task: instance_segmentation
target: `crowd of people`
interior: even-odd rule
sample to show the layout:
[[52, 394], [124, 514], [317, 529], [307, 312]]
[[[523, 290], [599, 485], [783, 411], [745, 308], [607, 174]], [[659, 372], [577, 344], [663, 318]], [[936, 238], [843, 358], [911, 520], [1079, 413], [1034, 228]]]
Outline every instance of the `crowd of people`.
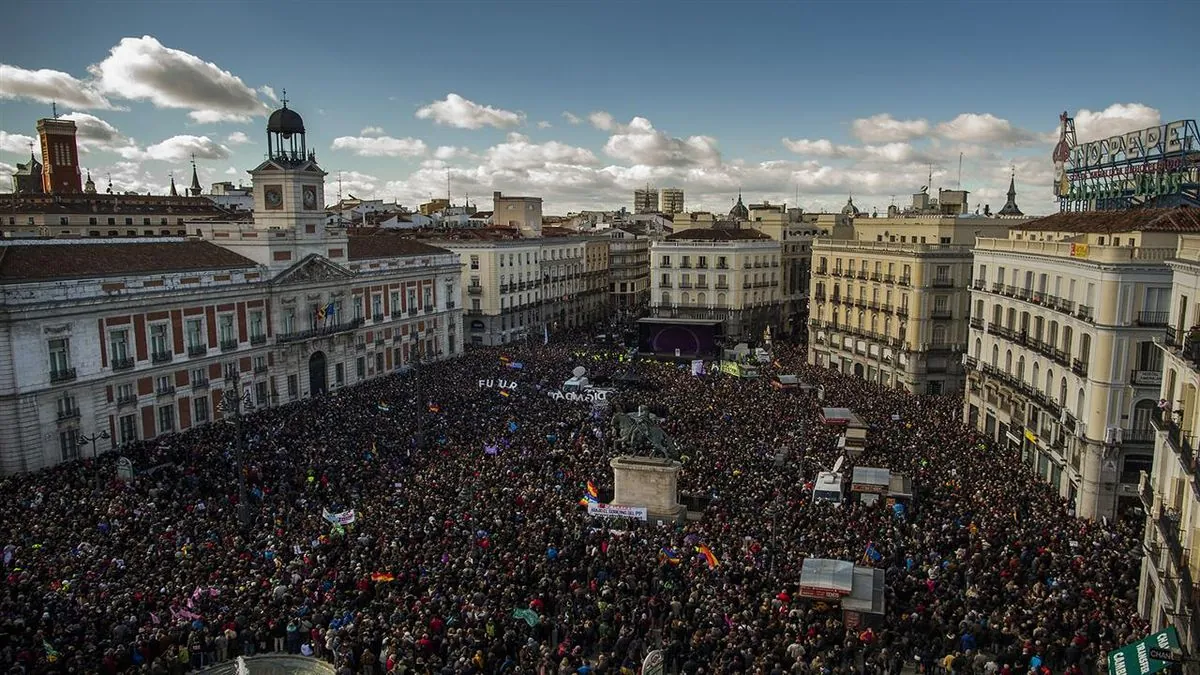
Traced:
[[[137, 470], [129, 482], [116, 476], [116, 453], [0, 480], [3, 591], [0, 595], [0, 673], [182, 673], [243, 655], [285, 651], [327, 660], [341, 673], [636, 673], [649, 650], [663, 649], [671, 673], [898, 673], [905, 664], [960, 673], [1100, 673], [1106, 651], [1143, 636], [1148, 626], [1136, 613], [1139, 534], [1123, 524], [1081, 521], [1007, 449], [980, 438], [961, 424], [961, 399], [909, 395], [805, 365], [802, 352], [779, 346], [763, 375], [786, 371], [822, 388], [824, 399], [775, 391], [765, 377], [755, 380], [714, 373], [698, 376], [676, 363], [629, 360], [618, 350], [555, 343], [478, 349], [317, 398], [250, 413], [243, 418], [244, 463], [238, 463], [237, 425], [227, 420], [121, 449]], [[580, 503], [590, 481], [601, 494], [611, 490], [612, 410], [651, 404], [685, 455], [679, 489], [705, 497], [702, 516], [671, 527], [591, 517]], [[817, 420], [821, 405], [850, 407], [871, 426], [867, 450], [853, 462], [907, 473], [915, 485], [914, 507], [904, 513], [879, 505], [814, 503], [806, 486], [838, 457], [837, 432]], [[807, 557], [838, 558], [886, 570], [886, 614], [870, 629], [845, 627], [839, 609], [800, 598], [797, 585]], [[642, 386], [618, 390], [606, 408], [551, 396], [579, 365], [598, 378], [634, 372]], [[249, 522], [239, 521], [238, 471], [244, 471]]]

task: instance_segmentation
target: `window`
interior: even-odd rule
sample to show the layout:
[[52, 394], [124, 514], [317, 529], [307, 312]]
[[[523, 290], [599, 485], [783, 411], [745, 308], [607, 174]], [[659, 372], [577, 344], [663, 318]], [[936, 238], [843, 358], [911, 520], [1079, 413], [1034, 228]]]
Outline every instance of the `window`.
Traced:
[[189, 353], [200, 351], [204, 349], [203, 340], [203, 324], [201, 319], [190, 319], [186, 321], [185, 330], [185, 337]]
[[375, 371], [378, 375], [384, 371], [385, 355], [381, 352], [377, 352], [375, 355]]
[[[417, 297], [415, 289], [409, 288], [407, 290], [406, 297], [407, 307], [410, 312], [416, 311], [417, 305]], [[479, 286], [478, 279], [472, 277], [472, 285]]]
[[344, 364], [340, 363], [335, 363], [335, 380], [336, 386], [343, 386], [345, 381], [344, 368]]
[[661, 278], [661, 284], [664, 286], [670, 286], [670, 273], [662, 273]]
[[68, 393], [64, 393], [56, 399], [57, 415], [60, 420], [73, 418], [78, 416], [78, 411], [74, 397]]
[[365, 358], [361, 356], [356, 359], [356, 375], [359, 380], [365, 379], [366, 375], [366, 369]]
[[168, 433], [174, 430], [175, 420], [174, 409], [174, 405], [165, 405], [158, 408], [159, 433]]
[[69, 428], [60, 432], [60, 449], [63, 462], [78, 459], [80, 456], [80, 447], [79, 443], [78, 430], [73, 428]]
[[699, 256], [698, 259], [697, 267], [703, 269], [708, 267], [707, 256]]
[[150, 325], [151, 349], [154, 355], [164, 355], [169, 353], [168, 327], [164, 322]]
[[262, 338], [265, 334], [264, 327], [265, 319], [263, 311], [252, 311], [249, 315], [249, 326], [251, 339]]
[[199, 396], [193, 399], [193, 420], [195, 424], [206, 423], [209, 419], [209, 399], [205, 396]]
[[233, 314], [223, 314], [218, 317], [219, 340], [223, 348], [229, 346], [235, 346], [237, 342], [237, 337], [235, 332], [234, 319]]
[[195, 368], [190, 371], [190, 381], [193, 387], [202, 386], [208, 382], [207, 369], [203, 367], [199, 368]]
[[117, 399], [118, 403], [132, 402], [136, 400], [137, 397], [133, 383], [124, 383], [117, 386]]
[[390, 293], [390, 304], [391, 314], [395, 316], [401, 313], [400, 298], [399, 292], [394, 291]]
[[125, 360], [129, 358], [128, 329], [120, 329], [109, 332], [110, 354], [113, 361]]
[[372, 311], [373, 317], [383, 317], [382, 295], [372, 295], [371, 298]]
[[161, 394], [173, 391], [173, 388], [170, 375], [161, 375], [156, 378], [156, 386], [155, 388], [156, 392]]
[[118, 425], [119, 443], [126, 444], [138, 441], [137, 420], [136, 415], [132, 414], [120, 416]]
[[294, 400], [298, 397], [298, 376], [294, 374], [287, 376], [287, 388], [289, 399]]
[[[295, 332], [295, 312], [294, 308], [289, 308], [283, 311], [283, 333], [288, 334]], [[359, 313], [356, 311], [356, 318], [360, 317]]]
[[259, 373], [263, 373], [267, 371], [267, 357], [264, 355], [258, 355], [253, 358], [253, 364], [254, 372]]
[[661, 267], [671, 267], [671, 260], [669, 255], [663, 255], [661, 261]]
[[257, 406], [261, 407], [265, 407], [269, 405], [269, 394], [267, 382], [263, 381], [255, 382], [255, 398]]
[[[428, 285], [423, 286], [423, 305], [425, 308], [429, 308], [433, 306], [432, 290], [432, 286]], [[511, 283], [511, 277], [510, 280]]]
[[61, 376], [66, 374], [70, 368], [69, 339], [63, 338], [49, 340], [49, 351], [51, 378], [56, 379], [56, 375]]
[[470, 257], [470, 270], [478, 270], [480, 261], [478, 255], [472, 254]]

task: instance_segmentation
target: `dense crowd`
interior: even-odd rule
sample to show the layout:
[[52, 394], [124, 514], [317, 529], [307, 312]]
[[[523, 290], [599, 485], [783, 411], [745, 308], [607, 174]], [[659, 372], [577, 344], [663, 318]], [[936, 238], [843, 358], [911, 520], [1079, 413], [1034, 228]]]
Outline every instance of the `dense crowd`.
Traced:
[[[620, 391], [607, 410], [548, 396], [581, 364], [596, 378], [630, 371], [621, 354], [572, 343], [476, 349], [460, 357], [243, 418], [250, 525], [239, 525], [235, 425], [227, 420], [124, 449], [139, 473], [128, 483], [116, 477], [115, 454], [0, 481], [0, 534], [4, 579], [0, 602], [0, 670], [9, 673], [179, 673], [246, 654], [283, 651], [326, 659], [342, 673], [636, 673], [648, 650], [664, 649], [670, 673], [898, 673], [905, 662], [960, 673], [1099, 673], [1105, 652], [1146, 633], [1135, 609], [1139, 560], [1137, 534], [1120, 523], [1099, 524], [1070, 518], [1063, 502], [1021, 465], [1018, 456], [964, 429], [958, 398], [912, 396], [804, 365], [802, 355], [779, 346], [764, 375], [788, 371], [823, 389], [824, 399], [774, 391], [767, 382], [714, 374], [698, 377], [676, 364], [648, 361], [632, 364], [644, 387]], [[589, 480], [603, 493], [611, 489], [609, 414], [652, 404], [686, 455], [679, 488], [705, 497], [703, 517], [672, 528], [589, 517], [580, 503]], [[907, 473], [915, 485], [914, 507], [901, 515], [886, 505], [813, 503], [805, 486], [838, 457], [836, 430], [818, 423], [820, 405], [849, 406], [872, 426], [867, 451], [854, 462]], [[840, 611], [800, 598], [797, 587], [804, 558], [842, 558], [886, 570], [886, 616], [874, 629], [846, 629]], [[323, 516], [353, 509], [355, 521], [341, 526]], [[417, 409], [424, 417], [425, 443], [414, 443]], [[780, 448], [789, 450], [782, 468], [774, 461]], [[695, 550], [711, 550], [715, 566]]]

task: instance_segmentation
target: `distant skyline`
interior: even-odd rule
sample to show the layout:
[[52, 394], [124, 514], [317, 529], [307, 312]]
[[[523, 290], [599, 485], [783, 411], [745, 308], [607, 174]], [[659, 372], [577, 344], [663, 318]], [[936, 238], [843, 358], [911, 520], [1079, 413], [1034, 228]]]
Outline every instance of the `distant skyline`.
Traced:
[[181, 189], [190, 179], [193, 152], [204, 189], [219, 181], [246, 182], [265, 152], [265, 118], [284, 94], [305, 120], [309, 145], [327, 172], [326, 201], [335, 201], [340, 173], [343, 195], [399, 201], [410, 208], [450, 190], [456, 204], [465, 197], [488, 211], [493, 190], [543, 197], [546, 214], [631, 207], [635, 187], [682, 187], [688, 210], [727, 211], [740, 190], [746, 200], [797, 204], [809, 211], [841, 209], [850, 193], [863, 211], [907, 204], [933, 173], [931, 191], [958, 186], [971, 191], [970, 204], [1000, 209], [1014, 167], [1020, 207], [1030, 215], [1054, 211], [1051, 155], [1059, 112], [1074, 114], [1081, 141], [1200, 115], [1195, 27], [1200, 24], [1200, 3], [1188, 2], [794, 2], [538, 2], [284, 3], [66, 2], [18, 0], [5, 6], [5, 39], [0, 45], [0, 190], [7, 191], [14, 164], [26, 161], [39, 118], [51, 116], [51, 103], [79, 125], [81, 161], [102, 191], [110, 174], [115, 190], [166, 193], [172, 171]]

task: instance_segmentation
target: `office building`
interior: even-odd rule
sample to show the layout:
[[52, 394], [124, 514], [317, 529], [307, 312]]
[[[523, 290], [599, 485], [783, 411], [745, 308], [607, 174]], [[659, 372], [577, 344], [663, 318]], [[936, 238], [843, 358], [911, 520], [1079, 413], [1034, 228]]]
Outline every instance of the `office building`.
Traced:
[[659, 212], [659, 196], [657, 190], [647, 185], [645, 188], [634, 189], [634, 200], [633, 207], [634, 213], [640, 214], [651, 213]]
[[684, 212], [684, 193], [683, 189], [677, 188], [662, 188], [660, 195], [659, 205], [659, 209], [662, 213], [670, 215]]

